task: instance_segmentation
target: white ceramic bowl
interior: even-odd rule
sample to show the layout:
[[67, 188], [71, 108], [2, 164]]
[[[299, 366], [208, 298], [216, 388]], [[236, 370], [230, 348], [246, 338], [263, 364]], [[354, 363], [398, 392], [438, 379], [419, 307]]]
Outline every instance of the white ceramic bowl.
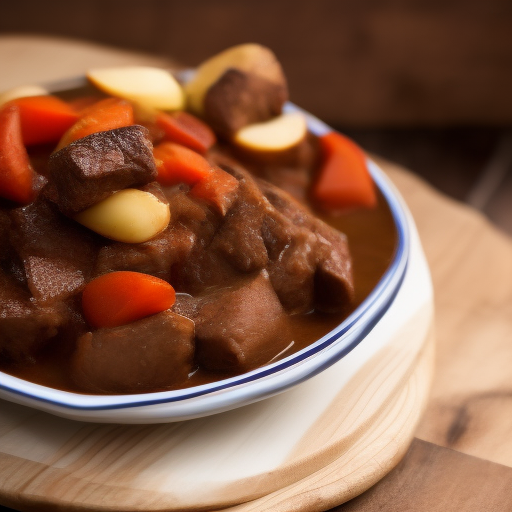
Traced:
[[[150, 423], [179, 421], [214, 414], [239, 407], [271, 396], [284, 391], [312, 377], [337, 362], [363, 341], [389, 310], [403, 283], [410, 256], [410, 233], [414, 226], [398, 193], [377, 165], [369, 160], [368, 166], [376, 184], [388, 202], [396, 226], [397, 236], [397, 246], [391, 264], [375, 288], [357, 309], [333, 330], [301, 351], [268, 365], [238, 376], [187, 389], [143, 394], [123, 395], [85, 395], [57, 390], [23, 380], [0, 372], [0, 398], [4, 399], [64, 417], [86, 421], [121, 423]], [[310, 130], [318, 136], [332, 130], [321, 121], [306, 113]], [[296, 106], [287, 103], [286, 110], [299, 110]]]

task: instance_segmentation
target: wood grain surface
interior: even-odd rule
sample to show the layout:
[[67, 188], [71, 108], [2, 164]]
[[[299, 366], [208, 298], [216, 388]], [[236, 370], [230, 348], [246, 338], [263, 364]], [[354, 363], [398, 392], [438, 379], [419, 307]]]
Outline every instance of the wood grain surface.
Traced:
[[460, 512], [507, 512], [512, 510], [512, 468], [504, 466], [474, 457], [421, 440], [415, 439], [405, 457], [391, 473], [363, 494], [347, 503], [335, 508], [331, 512], [370, 512], [381, 511], [404, 512], [418, 511], [441, 512], [453, 511]]
[[416, 221], [431, 270], [435, 293], [437, 337], [438, 341], [435, 378], [428, 407], [417, 432], [417, 436], [433, 443], [512, 467], [512, 240], [475, 211], [441, 195], [413, 175], [386, 162], [386, 170], [405, 198]]

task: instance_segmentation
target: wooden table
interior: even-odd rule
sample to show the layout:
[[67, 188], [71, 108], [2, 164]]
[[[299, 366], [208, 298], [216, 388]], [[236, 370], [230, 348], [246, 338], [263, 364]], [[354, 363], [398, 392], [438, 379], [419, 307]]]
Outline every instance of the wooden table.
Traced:
[[[437, 343], [436, 371], [428, 407], [419, 425], [414, 442], [402, 462], [378, 484], [357, 498], [334, 509], [339, 511], [410, 510], [421, 511], [512, 510], [512, 310], [512, 244], [509, 238], [501, 233], [476, 212], [441, 195], [406, 170], [377, 159], [404, 197], [415, 219], [432, 273], [435, 292]], [[159, 58], [70, 41], [29, 37], [3, 36], [0, 40], [0, 90], [30, 82], [43, 82], [81, 74], [90, 66], [131, 63], [170, 64]]]

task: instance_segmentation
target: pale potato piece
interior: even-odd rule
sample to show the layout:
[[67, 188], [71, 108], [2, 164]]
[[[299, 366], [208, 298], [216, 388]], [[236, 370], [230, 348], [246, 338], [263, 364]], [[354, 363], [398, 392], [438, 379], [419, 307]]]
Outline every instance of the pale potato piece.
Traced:
[[49, 91], [38, 85], [24, 85], [15, 87], [1, 93], [0, 94], [0, 106], [1, 106], [9, 101], [19, 98], [33, 96], [49, 95]]
[[86, 77], [97, 87], [106, 93], [138, 103], [144, 107], [150, 109], [175, 110], [184, 109], [185, 95], [180, 85], [172, 75], [164, 69], [141, 66], [132, 66], [89, 70]]
[[234, 142], [242, 147], [253, 151], [272, 152], [277, 152], [286, 150], [300, 143], [305, 137], [307, 133], [307, 125], [305, 116], [302, 113], [296, 112], [285, 113], [268, 121], [249, 125], [237, 131], [234, 137]]
[[127, 243], [140, 243], [149, 240], [165, 229], [170, 222], [170, 211], [168, 205], [158, 200], [156, 196], [150, 193], [136, 189], [125, 189], [117, 192], [105, 199], [74, 216], [75, 220], [95, 232], [110, 239]]
[[203, 62], [197, 69], [194, 78], [185, 85], [188, 107], [193, 111], [199, 114], [203, 113], [204, 98], [209, 88], [229, 69], [235, 69], [253, 74], [274, 83], [286, 85], [286, 80], [280, 64], [271, 50], [258, 44], [248, 43], [230, 48]]

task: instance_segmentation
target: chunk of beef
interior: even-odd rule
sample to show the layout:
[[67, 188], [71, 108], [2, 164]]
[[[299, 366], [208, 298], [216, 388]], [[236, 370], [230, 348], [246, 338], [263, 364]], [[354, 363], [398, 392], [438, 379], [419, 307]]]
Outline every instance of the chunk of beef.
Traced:
[[316, 268], [314, 285], [315, 293], [315, 309], [327, 313], [345, 312], [353, 302], [355, 294], [352, 273], [352, 264], [346, 235], [317, 219], [313, 228], [317, 238], [318, 263]]
[[227, 214], [222, 225], [215, 235], [212, 245], [212, 250], [219, 251], [228, 262], [241, 272], [248, 273], [263, 269], [268, 262], [268, 254], [262, 236], [262, 226], [265, 213], [268, 209], [269, 205], [251, 176], [245, 171], [225, 167], [240, 183], [238, 190], [237, 200]]
[[124, 188], [141, 186], [155, 180], [157, 172], [152, 153], [152, 146], [147, 129], [141, 126], [129, 126], [127, 127], [96, 133], [75, 141], [52, 155], [49, 161], [49, 173], [53, 189], [50, 195], [63, 213], [71, 216], [106, 198], [114, 192]]
[[156, 237], [144, 243], [134, 244], [115, 242], [101, 248], [98, 254], [94, 274], [101, 275], [109, 272], [126, 270], [139, 272], [152, 275], [161, 279], [172, 281], [172, 265], [180, 264], [188, 258], [196, 242], [196, 234], [188, 227], [176, 221], [163, 232]]
[[[269, 271], [278, 294], [287, 308], [293, 311], [293, 294], [287, 288], [287, 275], [293, 275], [294, 271], [298, 279], [302, 278], [305, 285], [303, 291], [313, 293], [313, 303], [316, 310], [332, 313], [345, 311], [354, 300], [354, 289], [351, 258], [346, 235], [317, 218], [305, 207], [284, 191], [261, 179], [258, 183], [270, 203], [291, 223], [302, 230], [306, 229], [314, 235], [314, 239], [302, 233], [304, 255], [309, 254], [315, 258], [306, 257], [301, 268], [299, 258], [287, 258], [294, 263], [291, 267], [286, 267], [286, 258], [280, 255], [276, 264], [276, 253]], [[273, 226], [274, 236], [265, 239], [272, 244], [276, 237], [275, 231], [281, 226], [281, 239], [293, 230], [282, 217], [274, 215], [273, 218], [267, 218], [266, 226]], [[300, 305], [303, 304], [303, 311], [307, 307], [306, 294], [302, 293], [302, 301], [297, 297], [295, 301], [296, 310], [300, 311]], [[300, 245], [300, 236], [291, 235]]]
[[203, 300], [194, 319], [196, 323], [196, 357], [201, 367], [212, 370], [235, 371], [239, 372], [251, 370], [268, 362], [285, 348], [288, 343], [288, 318], [271, 285], [267, 274], [264, 270], [256, 276], [250, 276], [238, 281], [236, 285], [211, 291]]
[[64, 299], [80, 291], [91, 276], [98, 247], [97, 237], [78, 224], [62, 216], [50, 202], [41, 197], [33, 203], [25, 207], [11, 210], [12, 229], [10, 238], [13, 246], [22, 263], [28, 286], [34, 298], [41, 302], [46, 303]]
[[294, 225], [291, 221], [275, 209], [265, 217], [263, 228], [263, 237], [269, 256], [269, 263], [267, 267], [272, 284], [282, 304], [290, 314], [306, 313], [314, 309], [314, 277], [317, 259], [316, 250], [316, 237], [309, 229]]
[[112, 328], [106, 328], [84, 334], [78, 339], [77, 347], [72, 360], [73, 379], [82, 389], [93, 392], [116, 393], [134, 393], [167, 388], [183, 384], [193, 368], [194, 340], [194, 325], [191, 320], [170, 311], [166, 311], [129, 324]]
[[49, 307], [43, 307], [32, 302], [29, 294], [12, 277], [0, 270], [0, 359], [16, 363], [33, 361], [36, 353], [45, 343], [49, 339], [57, 334], [57, 330], [63, 319], [61, 312], [57, 309]]
[[209, 125], [217, 132], [227, 137], [246, 125], [267, 120], [280, 114], [288, 95], [287, 87], [281, 83], [273, 82], [255, 74], [244, 72], [234, 68], [229, 68], [208, 90], [204, 99], [204, 116]]
[[19, 257], [13, 247], [10, 239], [11, 225], [12, 223], [10, 219], [9, 210], [0, 208], [0, 270], [4, 270], [8, 274], [12, 276], [18, 283], [26, 287], [26, 279], [22, 263]]
[[311, 227], [314, 218], [312, 212], [305, 206], [288, 193], [267, 181], [259, 179], [257, 183], [262, 193], [274, 208], [282, 214], [296, 226]]

